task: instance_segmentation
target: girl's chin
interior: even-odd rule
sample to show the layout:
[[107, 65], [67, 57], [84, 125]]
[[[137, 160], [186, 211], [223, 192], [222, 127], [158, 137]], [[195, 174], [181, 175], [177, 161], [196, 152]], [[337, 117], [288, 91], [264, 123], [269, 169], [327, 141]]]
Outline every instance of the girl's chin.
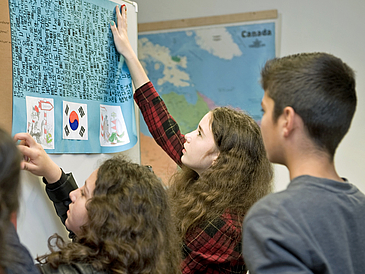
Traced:
[[69, 224], [68, 217], [65, 222], [65, 226], [68, 230], [72, 231], [72, 229]]

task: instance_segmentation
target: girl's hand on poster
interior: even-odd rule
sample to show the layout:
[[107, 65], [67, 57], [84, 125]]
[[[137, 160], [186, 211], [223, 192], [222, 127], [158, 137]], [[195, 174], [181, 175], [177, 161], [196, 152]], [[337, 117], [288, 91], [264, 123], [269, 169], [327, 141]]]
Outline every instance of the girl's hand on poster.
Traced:
[[116, 14], [117, 24], [113, 21], [112, 20], [110, 24], [114, 39], [114, 43], [116, 48], [118, 52], [128, 59], [130, 53], [133, 53], [133, 50], [131, 46], [128, 38], [127, 29], [128, 28], [127, 21], [127, 10], [125, 5], [120, 6], [122, 7], [116, 6]]
[[41, 145], [36, 142], [30, 134], [26, 133], [19, 133], [14, 136], [14, 140], [20, 141], [18, 148], [24, 157], [21, 163], [21, 168], [29, 171], [35, 175], [45, 177], [48, 183], [53, 183], [57, 181], [61, 178], [62, 172], [60, 168], [50, 158]]

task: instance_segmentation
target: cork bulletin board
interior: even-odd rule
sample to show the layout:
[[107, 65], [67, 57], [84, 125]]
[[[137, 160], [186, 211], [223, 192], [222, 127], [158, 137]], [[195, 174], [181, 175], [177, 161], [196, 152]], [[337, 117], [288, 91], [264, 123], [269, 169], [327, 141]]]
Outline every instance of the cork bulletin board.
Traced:
[[10, 23], [8, 1], [6, 0], [0, 0], [0, 97], [1, 95], [0, 104], [0, 126], [8, 132], [11, 133], [12, 123], [12, 64], [11, 41]]

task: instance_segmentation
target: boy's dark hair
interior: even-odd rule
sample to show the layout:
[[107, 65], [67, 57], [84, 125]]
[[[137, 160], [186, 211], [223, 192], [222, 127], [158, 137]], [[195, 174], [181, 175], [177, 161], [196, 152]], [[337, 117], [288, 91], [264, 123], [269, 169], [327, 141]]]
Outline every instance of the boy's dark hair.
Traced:
[[275, 103], [273, 115], [273, 119], [275, 123], [285, 107], [290, 106], [302, 118], [305, 127], [309, 135], [317, 145], [321, 149], [325, 151], [333, 158], [335, 152], [338, 145], [349, 129], [356, 107], [357, 101], [355, 87], [355, 78], [353, 70], [340, 59], [332, 55], [325, 53], [303, 53], [269, 60], [261, 71], [261, 84], [266, 93]]

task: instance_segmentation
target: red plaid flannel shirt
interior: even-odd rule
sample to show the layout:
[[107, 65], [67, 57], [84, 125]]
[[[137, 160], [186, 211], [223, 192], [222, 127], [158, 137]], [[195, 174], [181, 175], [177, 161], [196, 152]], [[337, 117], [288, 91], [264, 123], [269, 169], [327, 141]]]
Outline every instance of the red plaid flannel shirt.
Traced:
[[178, 125], [171, 115], [170, 115], [164, 102], [155, 89], [151, 82], [148, 82], [135, 91], [134, 98], [141, 111], [149, 130], [157, 144], [179, 165], [181, 165], [181, 159], [183, 146], [185, 142], [185, 137], [181, 133]]
[[[182, 247], [183, 251], [182, 273], [245, 273], [245, 266], [242, 255], [242, 217], [226, 212], [223, 215], [213, 221], [195, 229], [187, 234]], [[165, 104], [154, 88], [151, 82], [148, 82], [135, 91], [134, 98], [140, 109], [151, 134], [155, 140], [172, 159], [180, 166], [183, 146], [185, 140], [184, 136], [180, 131], [177, 123], [169, 113]]]

